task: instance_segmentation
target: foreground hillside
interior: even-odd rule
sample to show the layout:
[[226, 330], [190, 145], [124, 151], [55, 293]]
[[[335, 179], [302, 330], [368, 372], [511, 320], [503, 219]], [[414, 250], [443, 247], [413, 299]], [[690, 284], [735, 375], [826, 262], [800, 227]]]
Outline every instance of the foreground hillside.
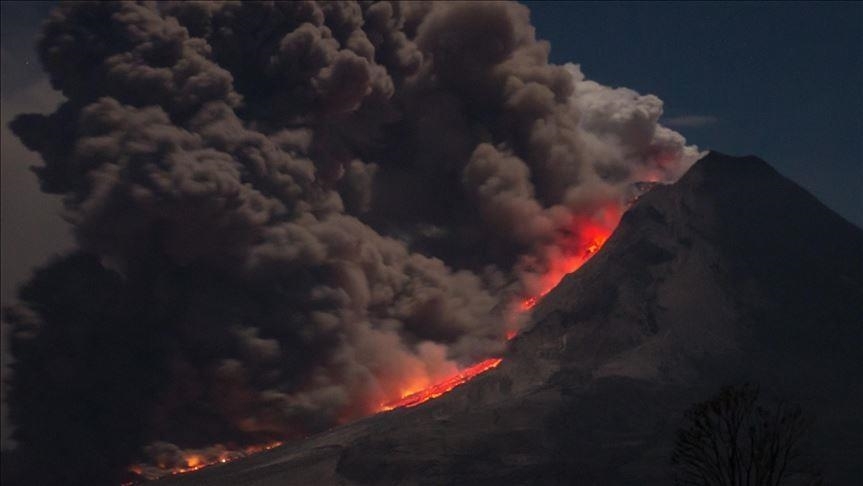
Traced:
[[714, 394], [721, 385], [746, 382], [759, 383], [765, 396], [790, 399], [816, 418], [812, 447], [823, 464], [827, 484], [850, 484], [863, 476], [863, 421], [857, 411], [863, 397], [863, 233], [755, 157], [737, 158], [712, 153], [697, 163], [676, 185], [655, 187], [632, 207], [602, 250], [578, 272], [569, 276], [534, 309], [531, 328], [515, 339], [501, 366], [438, 399], [415, 408], [394, 410], [243, 460], [160, 482], [166, 485], [277, 485], [342, 484], [346, 485], [663, 484], [670, 482], [669, 459], [675, 432], [688, 406]]

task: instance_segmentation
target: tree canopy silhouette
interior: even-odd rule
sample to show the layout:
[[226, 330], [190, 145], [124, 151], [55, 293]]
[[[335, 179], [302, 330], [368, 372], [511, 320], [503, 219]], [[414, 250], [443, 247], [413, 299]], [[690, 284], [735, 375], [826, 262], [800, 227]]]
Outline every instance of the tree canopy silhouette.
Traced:
[[759, 387], [750, 384], [722, 387], [718, 395], [706, 401], [693, 405], [685, 414], [685, 425], [679, 430], [671, 460], [676, 485], [745, 486], [822, 485], [822, 474], [804, 447], [813, 420], [798, 406], [780, 400], [768, 406], [759, 402]]

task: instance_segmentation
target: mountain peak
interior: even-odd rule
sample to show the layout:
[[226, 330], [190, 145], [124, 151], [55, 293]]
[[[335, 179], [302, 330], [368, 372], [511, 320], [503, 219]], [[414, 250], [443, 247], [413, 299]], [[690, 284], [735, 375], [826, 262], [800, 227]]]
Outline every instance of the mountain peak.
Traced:
[[599, 484], [670, 484], [668, 462], [675, 432], [688, 406], [711, 396], [723, 385], [748, 382], [762, 385], [764, 393], [800, 402], [817, 419], [813, 443], [824, 460], [826, 482], [849, 485], [863, 474], [858, 457], [863, 451], [863, 422], [857, 410], [863, 396], [861, 346], [863, 335], [863, 233], [756, 157], [733, 157], [711, 151], [675, 184], [655, 187], [635, 202], [604, 247], [575, 273], [569, 275], [533, 309], [532, 326], [516, 338], [500, 366], [437, 399], [414, 408], [393, 410], [271, 452], [264, 458], [234, 463], [166, 484], [234, 484], [238, 478], [258, 484]]
[[742, 173], [767, 175], [768, 174], [778, 174], [778, 172], [765, 161], [758, 157], [753, 155], [739, 156], [734, 156], [711, 150], [703, 157], [694, 164], [693, 168], [688, 171], [688, 175], [692, 176], [699, 173], [710, 174], [710, 177], [729, 177], [738, 178]]

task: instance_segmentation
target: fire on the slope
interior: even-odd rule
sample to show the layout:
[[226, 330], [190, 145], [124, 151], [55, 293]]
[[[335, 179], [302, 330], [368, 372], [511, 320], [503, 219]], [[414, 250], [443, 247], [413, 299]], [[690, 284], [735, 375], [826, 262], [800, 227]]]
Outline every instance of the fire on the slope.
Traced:
[[[212, 446], [205, 449], [198, 449], [178, 450], [173, 454], [157, 457], [156, 464], [135, 464], [129, 467], [129, 471], [136, 479], [153, 480], [172, 475], [176, 475], [199, 470], [205, 467], [217, 464], [223, 464], [280, 446], [283, 442], [275, 441], [270, 443], [249, 446], [235, 449], [231, 449], [221, 445]], [[123, 486], [136, 484], [136, 480], [123, 483]]]
[[550, 258], [550, 263], [547, 269], [539, 278], [533, 295], [525, 298], [520, 303], [520, 311], [525, 312], [531, 310], [540, 300], [559, 284], [565, 276], [577, 270], [595, 254], [604, 244], [616, 226], [620, 218], [620, 213], [609, 208], [603, 221], [591, 221], [580, 224], [577, 232], [567, 238], [566, 244], [560, 245], [560, 252]]
[[[523, 299], [518, 306], [518, 312], [526, 312], [530, 310], [568, 274], [577, 270], [603, 246], [620, 219], [620, 212], [611, 208], [605, 210], [602, 219], [580, 223], [575, 231], [566, 238], [566, 243], [558, 256], [553, 258], [547, 270], [540, 278], [538, 292], [534, 295]], [[451, 376], [430, 386], [416, 390], [404, 390], [400, 398], [380, 405], [379, 413], [399, 408], [413, 407], [438, 397], [467, 382], [479, 375], [500, 365], [502, 358], [490, 358], [466, 368]], [[517, 333], [514, 329], [506, 332], [507, 341], [513, 339]]]
[[[577, 270], [602, 247], [620, 220], [620, 210], [608, 209], [603, 212], [602, 218], [589, 221], [581, 221], [573, 225], [577, 228], [564, 238], [559, 252], [551, 257], [549, 264], [534, 286], [534, 295], [522, 299], [516, 307], [518, 313], [528, 312], [568, 274]], [[147, 480], [195, 471], [211, 465], [224, 463], [279, 446], [281, 441], [268, 444], [233, 450], [218, 446], [202, 450], [179, 451], [180, 455], [154, 465], [136, 464], [129, 469], [136, 477]], [[399, 397], [380, 404], [375, 412], [379, 413], [401, 408], [414, 407], [443, 395], [478, 376], [501, 365], [503, 358], [489, 358], [466, 368], [442, 380], [427, 386], [427, 382], [415, 387], [403, 388]], [[518, 332], [510, 329], [506, 334], [506, 340], [512, 340]]]
[[496, 367], [502, 362], [502, 358], [490, 358], [467, 368], [446, 379], [421, 390], [403, 392], [402, 397], [394, 401], [387, 403], [381, 405], [379, 411], [387, 411], [404, 407], [413, 407], [438, 397], [469, 381], [478, 375]]

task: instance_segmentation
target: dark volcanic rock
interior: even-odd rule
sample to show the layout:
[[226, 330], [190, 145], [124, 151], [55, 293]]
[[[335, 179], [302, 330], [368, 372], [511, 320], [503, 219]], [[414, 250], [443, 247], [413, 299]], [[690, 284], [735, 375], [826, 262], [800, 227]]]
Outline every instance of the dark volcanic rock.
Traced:
[[863, 476], [863, 421], [857, 410], [863, 400], [863, 233], [755, 157], [735, 158], [712, 153], [697, 163], [676, 185], [654, 187], [629, 210], [604, 248], [575, 274], [569, 276], [534, 309], [531, 328], [515, 339], [503, 365], [444, 396], [417, 408], [388, 412], [246, 460], [163, 482], [169, 484], [501, 485], [506, 484], [668, 484], [671, 443], [685, 408], [714, 394], [721, 385], [748, 382], [760, 383], [763, 393], [797, 402], [816, 417], [813, 446], [825, 467], [827, 484], [851, 484]]

